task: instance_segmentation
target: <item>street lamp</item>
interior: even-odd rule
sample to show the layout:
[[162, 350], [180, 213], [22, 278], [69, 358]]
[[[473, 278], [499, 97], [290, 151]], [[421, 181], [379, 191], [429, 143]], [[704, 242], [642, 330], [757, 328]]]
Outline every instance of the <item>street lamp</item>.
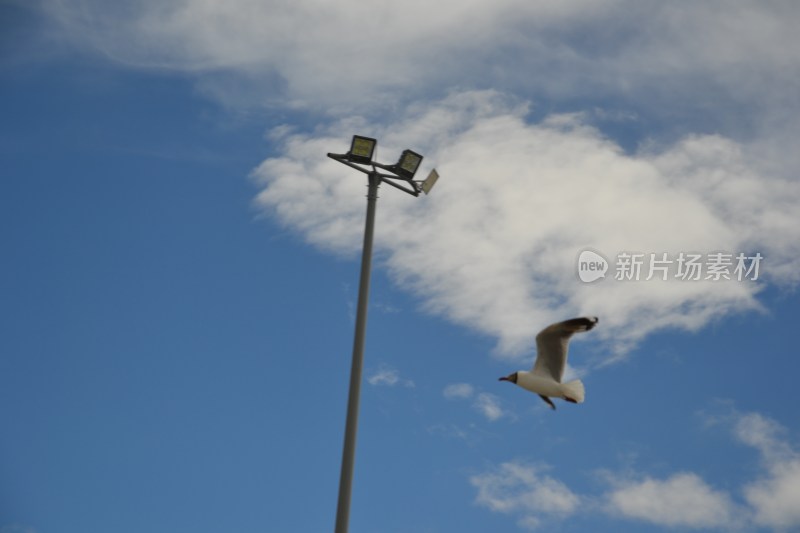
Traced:
[[354, 135], [349, 153], [343, 154], [326, 154], [331, 158], [368, 175], [367, 210], [364, 235], [357, 311], [348, 400], [336, 520], [335, 533], [347, 533], [348, 529], [351, 490], [354, 467], [355, 450], [366, 326], [372, 250], [377, 194], [380, 183], [385, 183], [414, 196], [419, 196], [420, 192], [429, 193], [439, 176], [434, 168], [424, 181], [413, 180], [424, 156], [410, 150], [405, 150], [396, 164], [386, 165], [373, 161], [377, 140], [369, 137]]

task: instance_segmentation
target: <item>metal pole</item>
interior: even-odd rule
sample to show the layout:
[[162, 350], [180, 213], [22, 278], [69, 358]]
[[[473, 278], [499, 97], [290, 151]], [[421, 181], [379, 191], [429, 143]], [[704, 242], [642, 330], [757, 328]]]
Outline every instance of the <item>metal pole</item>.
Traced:
[[349, 389], [348, 404], [339, 488], [335, 533], [347, 533], [349, 520], [350, 500], [354, 467], [357, 428], [358, 422], [360, 390], [365, 340], [372, 251], [377, 194], [381, 179], [377, 172], [371, 172], [369, 176], [367, 207], [362, 256], [358, 302]]

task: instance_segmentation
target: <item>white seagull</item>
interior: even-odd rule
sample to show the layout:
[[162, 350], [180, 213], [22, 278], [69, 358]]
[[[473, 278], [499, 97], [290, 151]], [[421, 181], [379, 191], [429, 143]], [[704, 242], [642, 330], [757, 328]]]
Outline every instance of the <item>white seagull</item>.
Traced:
[[540, 331], [536, 337], [537, 351], [537, 358], [531, 371], [518, 371], [504, 377], [499, 378], [500, 381], [508, 381], [539, 395], [553, 409], [557, 408], [549, 397], [561, 398], [572, 403], [583, 403], [585, 394], [583, 383], [579, 380], [561, 383], [567, 360], [569, 339], [574, 333], [588, 331], [594, 328], [599, 321], [598, 317], [580, 317], [553, 324]]

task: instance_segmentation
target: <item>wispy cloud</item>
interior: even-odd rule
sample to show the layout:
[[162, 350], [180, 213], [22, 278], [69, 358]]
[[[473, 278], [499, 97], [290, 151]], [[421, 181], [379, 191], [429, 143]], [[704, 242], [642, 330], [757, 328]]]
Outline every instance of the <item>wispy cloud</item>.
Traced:
[[515, 515], [521, 528], [529, 528], [568, 517], [573, 514], [602, 512], [621, 519], [638, 521], [671, 528], [703, 529], [719, 531], [744, 530], [762, 527], [777, 531], [789, 531], [800, 526], [800, 510], [797, 505], [800, 492], [800, 454], [785, 437], [785, 429], [773, 420], [757, 413], [738, 413], [728, 417], [733, 439], [758, 451], [761, 471], [754, 480], [745, 482], [734, 495], [710, 484], [697, 473], [685, 470], [661, 477], [635, 472], [628, 468], [618, 474], [605, 469], [602, 477], [609, 485], [608, 490], [597, 494], [579, 494], [552, 476], [543, 474], [542, 468], [515, 461], [504, 463], [481, 474], [472, 476], [469, 481], [477, 490], [476, 502], [492, 511]]
[[712, 489], [696, 474], [685, 472], [675, 474], [664, 480], [658, 480], [647, 477], [639, 480], [619, 482], [619, 486], [608, 495], [609, 510], [622, 516], [669, 527], [708, 528], [731, 528], [735, 523], [736, 508], [727, 494]]
[[443, 397], [450, 399], [466, 399], [472, 397], [475, 391], [472, 385], [465, 383], [457, 383], [455, 384], [451, 384], [446, 386], [443, 391]]
[[503, 407], [501, 399], [492, 393], [480, 392], [473, 386], [467, 383], [457, 383], [447, 385], [443, 390], [442, 395], [449, 400], [472, 400], [471, 405], [474, 410], [491, 422], [497, 421], [502, 418], [514, 418], [512, 414]]
[[435, 424], [428, 427], [427, 430], [429, 434], [442, 436], [450, 438], [455, 438], [467, 442], [469, 442], [471, 438], [470, 431], [455, 424]]
[[785, 429], [772, 420], [756, 413], [742, 415], [735, 427], [735, 433], [741, 442], [760, 451], [763, 468], [763, 472], [760, 478], [744, 486], [744, 494], [748, 503], [754, 511], [754, 523], [763, 526], [788, 530], [794, 527], [800, 527], [800, 451], [791, 447], [784, 437]]
[[402, 378], [397, 370], [391, 367], [386, 366], [382, 366], [375, 370], [367, 377], [367, 381], [370, 385], [377, 386], [389, 386], [387, 387], [402, 386], [408, 388], [414, 388], [415, 384], [413, 380]]
[[497, 396], [489, 393], [479, 393], [475, 399], [473, 405], [475, 409], [490, 421], [495, 421], [509, 414], [502, 408], [501, 401]]
[[[777, 2], [762, 7], [747, 2], [649, 3], [644, 18], [636, 0], [577, 1], [556, 3], [503, 0], [492, 2], [443, 1], [432, 7], [421, 0], [398, 3], [365, 4], [348, 0], [329, 6], [303, 1], [277, 3], [231, 0], [226, 2], [134, 0], [121, 5], [100, 0], [44, 0], [40, 2], [70, 40], [84, 44], [117, 61], [147, 68], [178, 69], [198, 75], [202, 89], [227, 103], [308, 107], [329, 112], [366, 104], [387, 112], [402, 102], [451, 87], [498, 87], [505, 91], [572, 101], [590, 95], [602, 101], [621, 92], [633, 107], [645, 100], [660, 104], [669, 99], [669, 111], [678, 116], [688, 109], [707, 112], [709, 101], [747, 115], [746, 101], [761, 106], [781, 103], [780, 95], [798, 93], [797, 69], [800, 44], [794, 33], [800, 17], [792, 2]], [[424, 10], [425, 18], [414, 16]]]
[[517, 461], [510, 461], [481, 474], [470, 476], [470, 484], [478, 490], [475, 502], [495, 512], [515, 515], [518, 519], [518, 524], [527, 529], [535, 529], [548, 519], [555, 517], [562, 519], [577, 511], [581, 498], [561, 482], [545, 474], [546, 468]]

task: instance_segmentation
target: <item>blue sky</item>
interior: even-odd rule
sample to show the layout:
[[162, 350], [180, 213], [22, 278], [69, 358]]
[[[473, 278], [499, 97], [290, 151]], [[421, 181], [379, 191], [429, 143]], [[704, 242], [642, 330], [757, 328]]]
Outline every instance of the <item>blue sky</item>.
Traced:
[[[422, 175], [435, 166], [442, 177], [431, 195], [414, 199], [384, 185], [380, 194], [350, 531], [380, 532], [589, 531], [794, 531], [800, 528], [800, 421], [795, 394], [799, 364], [793, 338], [800, 267], [800, 189], [796, 143], [800, 113], [800, 9], [792, 2], [521, 2], [445, 2], [418, 15], [425, 3], [205, 2], [12, 1], [0, 4], [0, 150], [3, 166], [0, 206], [0, 533], [102, 532], [331, 531], [335, 516], [365, 205], [365, 179], [325, 155], [346, 151], [353, 133], [377, 137], [379, 161], [390, 163], [407, 147], [423, 154]], [[572, 342], [569, 373], [585, 381], [587, 402], [550, 411], [537, 397], [496, 379], [533, 363], [535, 333], [553, 321], [587, 314], [600, 316], [599, 326]], [[757, 279], [681, 279], [675, 275], [680, 254], [700, 254], [706, 268], [713, 253], [751, 257], [762, 254]], [[608, 263], [606, 277], [586, 284], [578, 276], [578, 256], [592, 249]], [[622, 254], [640, 254], [645, 263], [640, 279], [618, 280]], [[667, 257], [669, 280], [645, 279], [650, 261]]]

